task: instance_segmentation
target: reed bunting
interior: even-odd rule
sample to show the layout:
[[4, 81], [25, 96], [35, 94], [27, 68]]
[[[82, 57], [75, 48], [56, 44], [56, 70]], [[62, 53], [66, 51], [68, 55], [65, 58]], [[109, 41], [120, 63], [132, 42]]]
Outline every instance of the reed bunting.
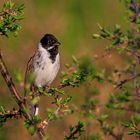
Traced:
[[[32, 83], [31, 84], [30, 88], [34, 95], [34, 91], [31, 89], [34, 89], [34, 87], [38, 88], [42, 88], [48, 86], [50, 86], [53, 81], [55, 78], [59, 70], [60, 66], [60, 58], [58, 50], [59, 48], [60, 43], [54, 35], [50, 34], [45, 34], [42, 38], [39, 43], [36, 51], [33, 56], [32, 56], [28, 62], [25, 75], [25, 79], [24, 84], [26, 89], [26, 86], [28, 73], [32, 72], [34, 76], [34, 79]], [[31, 109], [32, 115], [38, 115], [39, 109], [38, 104], [34, 104], [36, 105], [32, 105]]]

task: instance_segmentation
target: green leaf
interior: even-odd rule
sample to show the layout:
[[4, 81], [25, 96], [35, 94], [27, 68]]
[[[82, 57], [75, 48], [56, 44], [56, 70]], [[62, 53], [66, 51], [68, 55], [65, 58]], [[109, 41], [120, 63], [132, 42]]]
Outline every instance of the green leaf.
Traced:
[[36, 97], [34, 97], [31, 102], [32, 102], [33, 105], [35, 105], [39, 103], [40, 99], [40, 97], [38, 96]]
[[36, 131], [36, 129], [32, 126], [31, 125], [28, 129], [28, 132], [32, 135], [34, 135]]
[[101, 123], [99, 124], [103, 124], [104, 122], [104, 120], [105, 122], [108, 117], [108, 115], [106, 114], [101, 114], [98, 118], [97, 120]]
[[78, 60], [77, 59], [73, 54], [72, 59], [75, 64], [78, 64]]
[[47, 110], [47, 117], [49, 121], [55, 120], [57, 118], [55, 114], [55, 111], [53, 109], [49, 108]]
[[98, 34], [94, 34], [92, 35], [93, 39], [100, 39], [102, 37]]

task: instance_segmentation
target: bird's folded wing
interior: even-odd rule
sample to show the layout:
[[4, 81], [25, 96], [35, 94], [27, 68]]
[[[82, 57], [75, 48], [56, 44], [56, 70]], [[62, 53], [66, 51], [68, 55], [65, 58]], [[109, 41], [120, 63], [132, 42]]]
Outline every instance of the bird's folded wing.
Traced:
[[[26, 68], [24, 79], [24, 92], [26, 92], [26, 90], [28, 82], [29, 77], [32, 72], [33, 68], [33, 59], [36, 53], [31, 57], [30, 58], [28, 61]], [[31, 83], [30, 82], [30, 84], [31, 84]]]

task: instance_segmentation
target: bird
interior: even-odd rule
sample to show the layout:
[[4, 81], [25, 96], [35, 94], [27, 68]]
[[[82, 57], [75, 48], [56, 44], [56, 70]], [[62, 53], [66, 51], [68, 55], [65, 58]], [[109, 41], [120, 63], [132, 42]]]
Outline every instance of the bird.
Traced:
[[[47, 33], [41, 39], [37, 47], [37, 49], [33, 55], [28, 61], [25, 73], [24, 84], [24, 91], [26, 91], [26, 87], [27, 83], [28, 75], [32, 73], [34, 77], [30, 85], [30, 89], [34, 96], [34, 89], [39, 88], [49, 87], [56, 77], [60, 68], [60, 62], [59, 47], [61, 43], [58, 40], [53, 34]], [[33, 115], [35, 116], [39, 114], [39, 108], [38, 104], [34, 104], [36, 105], [31, 105], [31, 115]]]

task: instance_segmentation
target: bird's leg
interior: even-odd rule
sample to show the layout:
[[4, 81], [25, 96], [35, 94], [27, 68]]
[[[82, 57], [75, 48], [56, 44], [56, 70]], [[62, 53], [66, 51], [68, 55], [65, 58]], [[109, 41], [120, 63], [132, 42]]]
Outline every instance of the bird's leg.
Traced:
[[31, 95], [32, 96], [34, 97], [36, 93], [37, 89], [37, 88], [34, 84], [33, 82], [30, 87]]
[[51, 87], [47, 85], [42, 87], [44, 92], [49, 90], [50, 88]]

